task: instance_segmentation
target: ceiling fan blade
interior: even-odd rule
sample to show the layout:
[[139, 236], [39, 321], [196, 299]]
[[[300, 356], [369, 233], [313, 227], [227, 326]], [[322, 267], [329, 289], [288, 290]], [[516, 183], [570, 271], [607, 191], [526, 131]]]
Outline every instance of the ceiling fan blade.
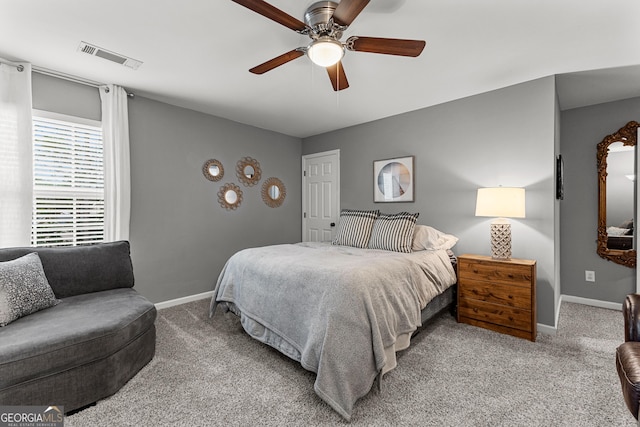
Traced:
[[345, 89], [349, 87], [349, 85], [341, 60], [335, 64], [331, 66], [326, 67], [327, 71], [333, 87], [334, 91], [337, 91]]
[[295, 31], [300, 32], [306, 28], [305, 24], [299, 20], [289, 15], [281, 10], [262, 0], [232, 0], [232, 1], [268, 18]]
[[335, 10], [333, 14], [333, 21], [339, 25], [345, 26], [349, 26], [367, 5], [370, 0], [341, 0]]
[[346, 42], [345, 45], [348, 50], [384, 54], [405, 56], [416, 57], [420, 55], [427, 43], [422, 40], [413, 40], [399, 39], [351, 36]]
[[249, 72], [256, 74], [262, 74], [271, 70], [286, 63], [298, 58], [304, 55], [303, 51], [296, 49], [293, 50], [272, 59], [250, 69]]

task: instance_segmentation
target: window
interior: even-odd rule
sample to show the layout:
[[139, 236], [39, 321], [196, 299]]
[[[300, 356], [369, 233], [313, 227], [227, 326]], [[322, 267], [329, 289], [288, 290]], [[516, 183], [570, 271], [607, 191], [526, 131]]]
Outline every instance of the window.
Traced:
[[71, 246], [96, 243], [104, 241], [104, 176], [102, 131], [100, 122], [34, 110], [33, 115], [33, 190], [34, 197], [32, 219], [32, 246]]

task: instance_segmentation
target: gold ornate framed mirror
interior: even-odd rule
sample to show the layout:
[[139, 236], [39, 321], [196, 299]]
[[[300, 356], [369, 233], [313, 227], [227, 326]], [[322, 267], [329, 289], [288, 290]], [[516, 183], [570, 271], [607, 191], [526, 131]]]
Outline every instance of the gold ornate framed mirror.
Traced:
[[260, 181], [261, 177], [261, 171], [259, 162], [257, 160], [250, 157], [244, 157], [238, 161], [236, 167], [236, 174], [239, 179], [244, 185], [249, 187], [256, 185]]
[[206, 179], [213, 181], [217, 181], [221, 180], [224, 175], [224, 169], [220, 161], [214, 159], [210, 159], [205, 162], [203, 166], [202, 171]]
[[279, 207], [283, 204], [286, 194], [286, 189], [284, 185], [280, 179], [274, 177], [270, 177], [263, 182], [262, 187], [261, 193], [263, 201], [269, 206], [273, 208]]
[[597, 251], [599, 256], [612, 262], [632, 268], [636, 267], [635, 231], [633, 222], [635, 209], [635, 148], [637, 144], [639, 122], [631, 121], [615, 133], [607, 136], [597, 145], [598, 191], [598, 232]]
[[238, 208], [242, 201], [242, 190], [236, 185], [232, 183], [227, 183], [222, 186], [217, 193], [218, 197], [218, 201], [221, 206], [228, 210], [234, 210]]

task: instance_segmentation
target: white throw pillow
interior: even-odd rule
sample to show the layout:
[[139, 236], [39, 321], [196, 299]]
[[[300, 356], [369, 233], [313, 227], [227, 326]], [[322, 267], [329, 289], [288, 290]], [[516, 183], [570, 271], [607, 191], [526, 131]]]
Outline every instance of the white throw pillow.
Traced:
[[437, 250], [442, 249], [447, 250], [452, 249], [459, 239], [453, 235], [444, 233], [432, 227], [424, 225], [416, 225], [414, 231], [412, 249], [413, 251], [430, 250]]

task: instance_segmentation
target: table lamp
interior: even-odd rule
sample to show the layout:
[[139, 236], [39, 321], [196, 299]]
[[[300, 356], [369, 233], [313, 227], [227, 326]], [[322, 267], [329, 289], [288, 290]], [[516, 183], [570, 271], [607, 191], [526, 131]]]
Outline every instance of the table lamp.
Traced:
[[498, 218], [491, 223], [491, 250], [492, 258], [496, 259], [507, 260], [511, 259], [511, 225], [506, 218], [525, 218], [525, 188], [501, 187], [495, 187], [491, 188], [479, 188], [477, 191], [477, 196], [475, 216], [492, 217]]

